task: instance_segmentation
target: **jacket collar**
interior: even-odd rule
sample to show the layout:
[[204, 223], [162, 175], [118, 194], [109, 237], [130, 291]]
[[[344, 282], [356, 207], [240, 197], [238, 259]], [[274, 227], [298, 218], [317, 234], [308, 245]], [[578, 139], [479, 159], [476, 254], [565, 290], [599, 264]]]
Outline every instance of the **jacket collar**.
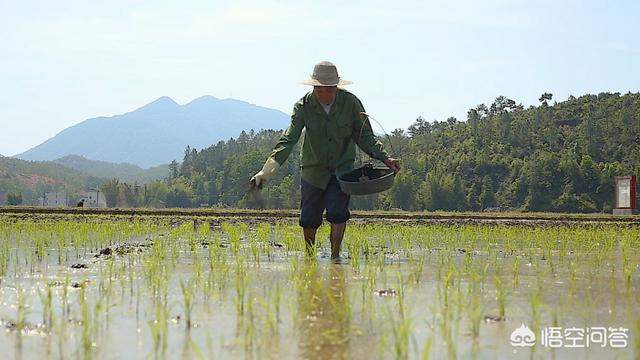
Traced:
[[[307, 95], [314, 111], [323, 115], [327, 115], [324, 110], [322, 106], [313, 94], [313, 91], [310, 91]], [[338, 88], [336, 94], [333, 104], [330, 111], [328, 115], [332, 115], [341, 104], [343, 102], [344, 92], [345, 90]]]

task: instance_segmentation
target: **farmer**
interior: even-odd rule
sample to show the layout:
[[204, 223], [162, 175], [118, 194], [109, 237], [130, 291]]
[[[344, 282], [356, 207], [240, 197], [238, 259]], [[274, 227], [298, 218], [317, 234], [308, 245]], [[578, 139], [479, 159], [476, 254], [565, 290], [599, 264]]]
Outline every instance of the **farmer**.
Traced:
[[301, 210], [299, 224], [302, 228], [308, 255], [315, 254], [315, 240], [317, 228], [321, 225], [323, 213], [326, 208], [326, 219], [330, 224], [331, 259], [335, 262], [340, 262], [340, 249], [347, 221], [350, 217], [349, 204], [350, 196], [341, 191], [336, 175], [352, 169], [355, 157], [355, 143], [370, 156], [383, 162], [396, 173], [401, 169], [399, 160], [390, 158], [380, 142], [375, 138], [361, 102], [356, 96], [337, 86], [351, 84], [351, 81], [340, 79], [335, 65], [327, 61], [323, 61], [315, 65], [311, 79], [303, 81], [302, 84], [313, 86], [313, 90], [302, 97], [294, 106], [290, 126], [284, 132], [261, 170], [251, 178], [251, 185], [260, 188], [273, 177], [280, 166], [287, 159], [298, 140], [304, 127], [306, 132], [303, 144], [301, 158]]

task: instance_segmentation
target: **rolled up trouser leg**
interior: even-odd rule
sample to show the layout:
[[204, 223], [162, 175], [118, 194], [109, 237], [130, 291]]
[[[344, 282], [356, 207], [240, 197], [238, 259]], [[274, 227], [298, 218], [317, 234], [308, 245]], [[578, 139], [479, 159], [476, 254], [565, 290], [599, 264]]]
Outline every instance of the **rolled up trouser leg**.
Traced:
[[302, 228], [318, 228], [322, 223], [322, 218], [324, 210], [326, 209], [326, 220], [331, 223], [343, 223], [350, 219], [349, 202], [350, 204], [350, 196], [342, 192], [336, 177], [332, 176], [326, 189], [323, 190], [314, 186], [302, 179], [301, 182], [301, 211], [299, 223]]
[[300, 214], [299, 225], [304, 228], [318, 228], [322, 222], [322, 217], [324, 210], [324, 191], [321, 189], [314, 186], [302, 179], [301, 182], [301, 210]]
[[350, 204], [350, 195], [343, 193], [336, 176], [332, 176], [328, 185], [324, 193], [324, 197], [326, 212], [326, 220], [331, 223], [344, 223], [350, 219], [349, 202]]

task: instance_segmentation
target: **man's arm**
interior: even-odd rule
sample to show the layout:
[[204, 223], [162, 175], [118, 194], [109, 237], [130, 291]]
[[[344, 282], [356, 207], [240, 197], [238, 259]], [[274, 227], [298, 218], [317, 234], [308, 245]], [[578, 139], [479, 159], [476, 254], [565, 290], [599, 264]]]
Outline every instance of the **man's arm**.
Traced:
[[283, 164], [289, 156], [298, 140], [305, 125], [304, 121], [300, 115], [301, 112], [299, 108], [300, 104], [299, 102], [294, 108], [289, 127], [284, 131], [274, 148], [270, 156], [272, 158], [279, 164]]
[[368, 118], [361, 103], [358, 100], [355, 108], [353, 132], [352, 137], [358, 146], [366, 153], [373, 158], [377, 159], [384, 162], [388, 158], [388, 154], [384, 149], [383, 145], [374, 135]]
[[266, 182], [275, 175], [280, 166], [287, 159], [300, 136], [301, 132], [304, 127], [304, 122], [301, 117], [298, 116], [299, 113], [297, 104], [295, 105], [290, 126], [284, 131], [271, 154], [264, 164], [262, 169], [252, 177], [250, 181], [252, 188], [256, 188], [261, 189], [265, 182]]
[[356, 108], [357, 113], [354, 127], [353, 138], [357, 145], [366, 153], [370, 156], [381, 161], [397, 174], [400, 170], [400, 160], [389, 157], [382, 144], [374, 135], [370, 124], [368, 116], [364, 111], [362, 104], [358, 100]]

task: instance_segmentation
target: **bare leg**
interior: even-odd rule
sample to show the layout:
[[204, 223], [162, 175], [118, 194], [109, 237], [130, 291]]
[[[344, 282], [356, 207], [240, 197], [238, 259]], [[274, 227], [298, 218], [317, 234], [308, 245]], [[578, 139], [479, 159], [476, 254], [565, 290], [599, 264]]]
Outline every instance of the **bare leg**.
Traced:
[[330, 239], [331, 245], [331, 256], [332, 260], [338, 260], [340, 257], [340, 251], [341, 245], [345, 231], [346, 227], [346, 222], [341, 223], [331, 223]]
[[317, 228], [303, 228], [303, 232], [306, 246], [306, 252], [308, 256], [314, 256], [316, 255], [316, 251], [315, 240]]

